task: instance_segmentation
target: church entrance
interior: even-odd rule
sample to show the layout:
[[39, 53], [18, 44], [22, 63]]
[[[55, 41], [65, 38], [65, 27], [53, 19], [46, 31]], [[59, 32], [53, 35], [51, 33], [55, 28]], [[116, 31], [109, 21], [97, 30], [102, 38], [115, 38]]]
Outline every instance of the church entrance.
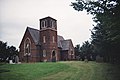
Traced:
[[55, 51], [52, 51], [52, 62], [56, 62], [56, 55]]

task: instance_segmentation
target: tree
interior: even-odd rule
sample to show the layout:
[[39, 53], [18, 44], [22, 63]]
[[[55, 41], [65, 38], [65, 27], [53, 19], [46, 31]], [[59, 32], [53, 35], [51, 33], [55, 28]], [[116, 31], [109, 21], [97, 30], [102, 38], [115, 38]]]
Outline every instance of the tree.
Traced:
[[18, 50], [13, 46], [7, 46], [7, 43], [2, 41], [0, 41], [0, 61], [5, 61], [9, 58], [14, 59], [12, 58], [16, 55], [18, 55]]
[[7, 43], [3, 43], [5, 42], [0, 41], [0, 60], [4, 60], [7, 56], [6, 57], [7, 51]]
[[81, 55], [82, 54], [85, 59], [86, 56], [88, 60], [92, 60], [93, 55], [94, 57], [93, 50], [93, 46], [90, 42], [89, 44], [89, 41], [85, 41], [81, 47], [80, 50]]
[[92, 37], [92, 43], [94, 46], [94, 51], [99, 54], [103, 56], [105, 61], [112, 62], [120, 62], [120, 58], [119, 60], [120, 54], [120, 46], [119, 48], [120, 42], [120, 23], [119, 25], [120, 21], [120, 15], [119, 17], [120, 11], [120, 0], [91, 0], [93, 1], [88, 0], [90, 1], [86, 0], [88, 1], [82, 0], [76, 0], [76, 2], [72, 2], [72, 5], [75, 10], [80, 11], [86, 10], [89, 13], [87, 14], [91, 14], [94, 15], [93, 19], [97, 24], [93, 29], [91, 39]]
[[79, 56], [80, 54], [80, 45], [78, 45], [80, 44], [76, 45], [75, 49], [74, 47], [75, 51], [75, 56]]

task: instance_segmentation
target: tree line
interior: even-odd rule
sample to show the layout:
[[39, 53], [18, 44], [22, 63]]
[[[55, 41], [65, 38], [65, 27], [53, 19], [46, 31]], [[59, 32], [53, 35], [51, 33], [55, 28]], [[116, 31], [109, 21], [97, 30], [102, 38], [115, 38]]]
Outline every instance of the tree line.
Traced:
[[[94, 26], [94, 27], [91, 31], [91, 42], [92, 48], [91, 48], [94, 54], [102, 56], [105, 62], [118, 63], [120, 63], [120, 0], [76, 0], [76, 1], [71, 3], [71, 5], [75, 10], [79, 11], [83, 11], [84, 10], [88, 12], [86, 13], [93, 15], [93, 21], [97, 24], [92, 26]], [[87, 52], [86, 53], [87, 55]]]
[[88, 41], [85, 41], [82, 45], [81, 47], [80, 44], [76, 45], [74, 49], [75, 49], [75, 55], [77, 60], [85, 61], [83, 60], [87, 59], [89, 59], [87, 60], [92, 61], [96, 59], [97, 54], [94, 53], [94, 48], [92, 44]]
[[14, 56], [18, 55], [18, 49], [17, 51], [16, 47], [12, 46], [8, 46], [7, 43], [7, 42], [0, 41], [0, 62], [5, 62], [10, 60], [10, 59], [14, 60]]

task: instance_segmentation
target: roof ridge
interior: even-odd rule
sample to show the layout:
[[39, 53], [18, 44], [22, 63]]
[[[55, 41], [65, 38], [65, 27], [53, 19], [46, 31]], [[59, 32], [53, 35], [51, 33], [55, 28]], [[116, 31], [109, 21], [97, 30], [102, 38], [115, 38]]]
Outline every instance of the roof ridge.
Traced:
[[57, 21], [57, 20], [49, 16], [39, 19], [40, 20], [47, 19], [45, 18], [50, 18], [56, 21]]
[[40, 31], [38, 29], [32, 28], [28, 26], [26, 27], [29, 29]]

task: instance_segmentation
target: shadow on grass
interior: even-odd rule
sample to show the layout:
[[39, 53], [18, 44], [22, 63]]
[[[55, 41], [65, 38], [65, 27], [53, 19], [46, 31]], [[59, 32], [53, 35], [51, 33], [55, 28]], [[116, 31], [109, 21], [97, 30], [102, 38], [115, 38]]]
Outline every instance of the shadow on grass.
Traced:
[[5, 65], [5, 63], [0, 63], [0, 66]]
[[[0, 73], [9, 72], [11, 71], [7, 69], [0, 68]], [[6, 64], [4, 63], [0, 63], [0, 67]]]
[[0, 73], [9, 72], [10, 72], [10, 70], [4, 69], [0, 69]]

